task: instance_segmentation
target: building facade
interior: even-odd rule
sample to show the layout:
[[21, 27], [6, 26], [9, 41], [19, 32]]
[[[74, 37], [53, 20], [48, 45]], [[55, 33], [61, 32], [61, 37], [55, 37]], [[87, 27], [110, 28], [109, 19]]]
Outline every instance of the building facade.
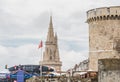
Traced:
[[[70, 76], [77, 74], [82, 74], [80, 73], [86, 72], [86, 74], [89, 70], [88, 71], [89, 66], [88, 68], [89, 64], [89, 62], [87, 58], [86, 60], [84, 60], [78, 64], [74, 64], [76, 65], [72, 68], [70, 69], [68, 69], [67, 73], [71, 75]], [[73, 73], [74, 73], [74, 74], [73, 75]]]
[[86, 60], [84, 60], [78, 64], [75, 64], [74, 69], [73, 67], [73, 71], [87, 71], [89, 67], [88, 68], [89, 62], [87, 58]]
[[120, 6], [114, 6], [112, 7], [105, 7], [89, 10], [87, 13], [87, 22], [89, 25], [89, 52], [90, 50], [89, 55], [89, 69], [96, 71], [98, 71], [98, 59], [103, 59], [108, 58], [106, 59], [112, 58], [116, 58], [116, 59], [120, 58]]
[[49, 66], [55, 68], [56, 71], [61, 71], [62, 62], [60, 60], [59, 52], [58, 45], [58, 41], [57, 34], [54, 34], [53, 25], [52, 20], [52, 16], [50, 16], [50, 20], [48, 32], [47, 37], [47, 39], [45, 43], [45, 51], [43, 53], [43, 59], [44, 60], [40, 61], [40, 66], [41, 64], [44, 65]]
[[88, 70], [89, 66], [88, 68], [89, 62], [89, 60], [87, 59], [79, 63], [78, 68], [79, 66], [79, 71], [82, 70], [80, 71], [84, 71]]

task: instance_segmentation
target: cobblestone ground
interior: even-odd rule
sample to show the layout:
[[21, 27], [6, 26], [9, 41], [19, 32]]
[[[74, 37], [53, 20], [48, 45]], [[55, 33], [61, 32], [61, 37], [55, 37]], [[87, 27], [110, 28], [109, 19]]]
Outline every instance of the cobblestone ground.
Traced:
[[82, 78], [70, 77], [56, 77], [52, 78], [54, 77], [50, 78], [52, 77], [42, 78], [36, 77], [38, 78], [31, 78], [26, 81], [27, 82], [98, 82], [98, 81], [97, 77], [93, 78], [84, 78], [80, 79]]
[[[27, 82], [84, 82], [82, 81], [81, 80], [77, 78], [78, 79], [74, 78], [62, 77], [59, 77], [55, 78], [32, 78], [26, 81]], [[86, 82], [87, 82], [87, 81], [86, 80]]]
[[82, 82], [79, 80], [80, 81], [76, 80], [72, 80], [64, 79], [59, 79], [59, 80], [55, 78], [53, 79], [54, 78], [46, 80], [42, 80], [30, 81], [26, 81], [29, 82]]

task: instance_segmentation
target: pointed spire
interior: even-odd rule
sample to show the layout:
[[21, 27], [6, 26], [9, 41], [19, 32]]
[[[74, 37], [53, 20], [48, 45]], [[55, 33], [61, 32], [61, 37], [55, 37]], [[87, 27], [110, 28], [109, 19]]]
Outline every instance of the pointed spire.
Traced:
[[50, 16], [50, 20], [48, 32], [47, 38], [47, 42], [53, 42], [54, 40], [54, 36], [53, 25], [52, 20], [52, 16]]
[[52, 14], [50, 17], [50, 19], [49, 28], [53, 28], [52, 18]]
[[55, 33], [55, 38], [57, 41], [57, 33]]
[[57, 39], [57, 33], [55, 33], [55, 42], [57, 45], [57, 41], [58, 37]]

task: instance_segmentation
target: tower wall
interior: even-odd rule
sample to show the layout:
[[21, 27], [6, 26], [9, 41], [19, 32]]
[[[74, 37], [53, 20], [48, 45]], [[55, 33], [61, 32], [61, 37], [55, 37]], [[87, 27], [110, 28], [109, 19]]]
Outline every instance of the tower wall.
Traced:
[[119, 45], [120, 41], [120, 6], [116, 6], [112, 7], [106, 7], [94, 9], [88, 11], [87, 14], [87, 21], [89, 25], [89, 62], [90, 60], [89, 69], [91, 69], [97, 71], [98, 69], [98, 59], [111, 58], [120, 58], [120, 43]]

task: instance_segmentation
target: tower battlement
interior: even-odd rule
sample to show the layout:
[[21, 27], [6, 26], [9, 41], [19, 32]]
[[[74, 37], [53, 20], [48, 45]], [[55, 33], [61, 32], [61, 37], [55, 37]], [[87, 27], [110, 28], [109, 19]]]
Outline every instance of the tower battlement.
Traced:
[[113, 6], [111, 7], [106, 7], [98, 8], [87, 11], [87, 22], [97, 21], [102, 20], [112, 20], [116, 19], [120, 20], [120, 6]]

